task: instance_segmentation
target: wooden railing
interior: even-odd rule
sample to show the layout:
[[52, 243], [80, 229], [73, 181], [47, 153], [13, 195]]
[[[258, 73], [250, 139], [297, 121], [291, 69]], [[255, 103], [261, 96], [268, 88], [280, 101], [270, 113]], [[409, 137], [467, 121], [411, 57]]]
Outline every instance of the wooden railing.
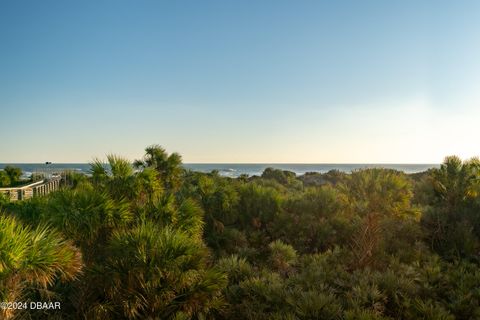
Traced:
[[0, 193], [3, 193], [5, 195], [12, 201], [22, 200], [45, 195], [60, 188], [61, 180], [63, 180], [59, 177], [55, 177], [43, 180], [32, 183], [27, 185], [15, 187], [0, 188]]

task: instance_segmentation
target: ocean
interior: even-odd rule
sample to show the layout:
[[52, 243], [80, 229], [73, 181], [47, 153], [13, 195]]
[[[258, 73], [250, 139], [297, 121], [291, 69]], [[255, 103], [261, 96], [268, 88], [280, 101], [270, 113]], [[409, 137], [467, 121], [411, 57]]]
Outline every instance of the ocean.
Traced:
[[[350, 172], [357, 169], [368, 168], [381, 168], [394, 169], [408, 173], [415, 173], [425, 171], [431, 168], [438, 168], [440, 164], [282, 164], [275, 163], [269, 164], [262, 163], [257, 164], [215, 163], [208, 164], [204, 163], [200, 164], [196, 163], [185, 163], [184, 167], [193, 171], [206, 172], [217, 170], [221, 176], [237, 177], [243, 174], [250, 176], [259, 175], [268, 167], [295, 172], [298, 175], [302, 175], [308, 172], [315, 172], [324, 173], [334, 169], [345, 172]], [[41, 163], [19, 163], [17, 164], [0, 164], [0, 169], [4, 168], [6, 165], [10, 165], [21, 168], [25, 176], [28, 176], [35, 172], [51, 172], [67, 170], [71, 170], [88, 174], [91, 166], [87, 163], [55, 163], [46, 165]]]

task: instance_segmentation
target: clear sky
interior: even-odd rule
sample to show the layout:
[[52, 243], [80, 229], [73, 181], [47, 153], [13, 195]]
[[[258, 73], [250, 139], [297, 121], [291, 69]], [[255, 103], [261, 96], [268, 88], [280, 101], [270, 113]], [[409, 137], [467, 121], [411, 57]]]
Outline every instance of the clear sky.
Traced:
[[155, 143], [182, 154], [185, 162], [438, 163], [447, 155], [454, 154], [467, 158], [480, 154], [480, 1], [474, 1], [268, 1], [159, 1], [85, 1], [25, 1], [3, 0], [0, 4], [0, 162], [88, 162], [95, 156], [115, 153], [134, 159], [141, 156], [145, 146]]

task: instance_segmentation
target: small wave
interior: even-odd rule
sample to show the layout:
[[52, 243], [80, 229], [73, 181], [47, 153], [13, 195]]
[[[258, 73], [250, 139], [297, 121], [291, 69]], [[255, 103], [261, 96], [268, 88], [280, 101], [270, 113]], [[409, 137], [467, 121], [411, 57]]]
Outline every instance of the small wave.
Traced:
[[23, 179], [29, 179], [33, 174], [32, 172], [28, 171], [23, 171], [21, 177]]

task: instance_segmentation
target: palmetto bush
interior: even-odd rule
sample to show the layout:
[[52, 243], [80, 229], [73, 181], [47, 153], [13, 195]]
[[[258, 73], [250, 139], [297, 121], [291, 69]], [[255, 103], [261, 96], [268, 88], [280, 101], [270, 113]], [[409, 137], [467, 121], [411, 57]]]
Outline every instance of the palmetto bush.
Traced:
[[293, 247], [278, 240], [275, 241], [270, 243], [269, 246], [269, 257], [267, 261], [272, 269], [278, 272], [285, 274], [291, 271], [293, 267], [297, 260], [297, 253]]
[[115, 201], [110, 198], [107, 193], [91, 188], [83, 188], [85, 189], [67, 190], [62, 190], [53, 194], [49, 198], [48, 203], [42, 215], [42, 218], [63, 232], [69, 238], [74, 240], [82, 249], [85, 260], [89, 263], [95, 259], [99, 253], [98, 251], [106, 242], [111, 232], [116, 229], [121, 228], [125, 226], [132, 221], [133, 217], [128, 202], [122, 201]]
[[[75, 279], [82, 269], [82, 263], [80, 251], [73, 246], [71, 242], [66, 240], [57, 232], [45, 226], [40, 226], [33, 228], [24, 225], [13, 218], [0, 213], [0, 301], [22, 301], [27, 290], [36, 288], [46, 289], [53, 284], [56, 279], [67, 281]], [[7, 319], [13, 316], [14, 310], [0, 309], [1, 318]]]
[[441, 167], [413, 176], [392, 170], [376, 169], [359, 170], [349, 174], [334, 173], [309, 175], [302, 180], [287, 172], [269, 170], [261, 177], [225, 178], [216, 173], [187, 172], [181, 166], [181, 157], [155, 145], [147, 148], [145, 156], [135, 163], [137, 170], [124, 158], [107, 155], [108, 165], [96, 160], [92, 165], [92, 177], [84, 177], [49, 196], [18, 202], [0, 202], [0, 207], [12, 216], [0, 215], [0, 301], [55, 299], [62, 302], [62, 309], [54, 312], [14, 313], [1, 310], [0, 318], [16, 317], [37, 320], [55, 317], [63, 319], [274, 319], [405, 320], [424, 319], [457, 320], [480, 319], [480, 162], [475, 159], [463, 162], [458, 158], [449, 156]]
[[244, 258], [241, 258], [235, 255], [230, 255], [232, 256], [222, 258], [216, 263], [216, 268], [227, 275], [230, 284], [235, 284], [245, 279], [254, 275], [254, 270], [250, 263]]
[[151, 145], [146, 148], [144, 158], [134, 161], [133, 166], [140, 169], [150, 168], [154, 169], [157, 173], [159, 179], [163, 184], [165, 188], [169, 192], [175, 191], [179, 189], [182, 182], [181, 176], [183, 172], [182, 161], [181, 155], [177, 153], [168, 154], [164, 148], [158, 145]]
[[332, 248], [336, 245], [342, 243], [346, 244], [352, 234], [355, 220], [360, 220], [356, 216], [348, 214], [343, 208], [341, 199], [343, 195], [332, 187], [327, 185], [322, 187], [308, 188], [302, 192], [298, 192], [288, 197], [279, 213], [271, 223], [269, 230], [272, 235], [291, 245], [300, 253], [306, 253], [321, 252]]
[[196, 317], [220, 311], [224, 303], [220, 292], [226, 284], [226, 277], [214, 269], [208, 268], [208, 253], [206, 247], [199, 241], [189, 236], [186, 232], [165, 227], [159, 227], [149, 222], [145, 222], [130, 230], [117, 232], [113, 236], [109, 248], [110, 255], [106, 262], [105, 272], [108, 279], [107, 294], [116, 307], [114, 309], [121, 316], [132, 319], [156, 318], [161, 319], [172, 319], [177, 315], [185, 315], [189, 317]]
[[428, 242], [432, 249], [448, 259], [468, 258], [480, 261], [480, 188], [480, 160], [476, 159], [462, 162], [458, 157], [453, 156], [446, 158], [440, 168], [431, 170], [429, 177], [429, 181], [433, 190], [433, 195], [427, 200], [425, 212], [422, 218], [422, 222]]
[[413, 186], [405, 174], [399, 171], [375, 168], [376, 169], [366, 169], [354, 171], [338, 188], [345, 193], [348, 208], [357, 214], [364, 215], [372, 213], [391, 216], [404, 216], [419, 214], [411, 206], [411, 200], [413, 196]]
[[336, 320], [342, 318], [343, 310], [340, 299], [331, 292], [309, 291], [297, 290], [288, 297], [287, 302], [291, 307], [298, 319], [315, 319]]

